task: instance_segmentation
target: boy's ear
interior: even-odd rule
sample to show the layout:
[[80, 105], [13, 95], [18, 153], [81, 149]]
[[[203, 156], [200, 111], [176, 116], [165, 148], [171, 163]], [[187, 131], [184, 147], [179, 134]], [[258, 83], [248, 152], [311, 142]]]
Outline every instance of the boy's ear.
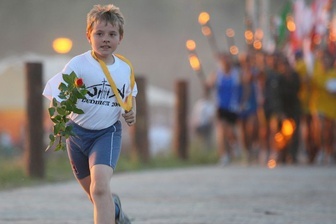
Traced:
[[91, 43], [90, 36], [90, 35], [87, 31], [86, 35], [88, 42]]
[[123, 39], [123, 35], [120, 35], [119, 41], [119, 45]]

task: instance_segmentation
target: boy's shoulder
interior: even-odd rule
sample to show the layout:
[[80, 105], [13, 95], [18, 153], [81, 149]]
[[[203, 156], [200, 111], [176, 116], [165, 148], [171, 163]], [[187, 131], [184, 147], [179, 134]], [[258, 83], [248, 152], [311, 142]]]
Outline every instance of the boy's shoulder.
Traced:
[[129, 60], [124, 56], [120, 54], [114, 54], [115, 56], [121, 60], [126, 62], [127, 60], [129, 63]]
[[130, 68], [130, 70], [134, 70], [133, 69], [132, 63], [124, 56], [119, 54], [114, 54], [117, 60], [119, 60], [119, 64], [121, 64]]
[[120, 54], [114, 54], [116, 57], [122, 61], [127, 64], [131, 67], [132, 67], [132, 64], [129, 59], [128, 59], [124, 56]]
[[85, 52], [81, 54], [77, 55], [70, 59], [70, 60], [67, 65], [68, 67], [69, 65], [72, 69], [76, 68], [84, 66], [82, 65], [87, 65], [92, 64], [87, 62], [91, 62], [89, 61], [94, 59], [90, 58], [90, 53], [89, 51]]
[[130, 70], [128, 70], [130, 73], [130, 75], [132, 90], [135, 84], [134, 69], [130, 61], [125, 57], [119, 54], [115, 54], [116, 58], [121, 61], [119, 62], [122, 64], [123, 64], [129, 68], [126, 68]]
[[85, 52], [81, 54], [75, 56], [70, 60], [73, 61], [79, 61], [83, 60], [87, 59], [86, 60], [90, 58], [89, 56], [91, 55], [89, 50], [88, 52], [87, 50], [87, 52]]
[[85, 52], [84, 53], [73, 56], [70, 60], [70, 62], [79, 62], [84, 60], [88, 60], [89, 59], [88, 55], [89, 57], [90, 53], [89, 51]]

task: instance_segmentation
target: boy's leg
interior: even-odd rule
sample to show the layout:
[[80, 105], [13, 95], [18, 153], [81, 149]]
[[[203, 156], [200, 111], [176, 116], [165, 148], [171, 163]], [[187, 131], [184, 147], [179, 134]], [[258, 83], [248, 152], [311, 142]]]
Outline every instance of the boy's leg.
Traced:
[[88, 176], [82, 179], [77, 179], [80, 184], [84, 190], [87, 194], [89, 198], [91, 201], [92, 203], [92, 198], [90, 194], [91, 177], [91, 176]]
[[110, 182], [113, 173], [113, 169], [109, 166], [103, 165], [97, 164], [99, 165], [94, 165], [91, 169], [91, 177], [90, 194], [93, 202], [94, 208], [94, 224], [109, 224], [114, 223], [115, 217], [115, 207], [110, 189]]
[[[82, 179], [78, 179], [78, 181], [83, 188], [87, 194], [92, 203], [94, 203], [93, 202], [92, 198], [90, 194], [91, 176], [88, 176]], [[120, 214], [123, 212], [120, 212], [121, 208], [121, 203], [119, 198], [118, 195], [112, 193], [112, 196], [114, 200], [115, 208], [115, 215], [116, 221], [118, 218], [119, 220], [121, 216], [123, 217], [127, 215], [123, 214]], [[115, 198], [118, 198], [118, 200], [115, 200]]]
[[[78, 135], [83, 138], [69, 138], [67, 142], [69, 156], [75, 176], [87, 194], [94, 205], [95, 213], [95, 219], [103, 216], [99, 215], [100, 213], [104, 214], [104, 212], [110, 215], [109, 221], [106, 223], [112, 223], [115, 218], [115, 213], [120, 213], [119, 210], [115, 211], [115, 207], [112, 199], [112, 195], [110, 191], [110, 181], [120, 153], [121, 145], [121, 123], [116, 121], [116, 124], [107, 129], [97, 132], [93, 134], [91, 132], [88, 134], [78, 126], [75, 126]], [[81, 141], [88, 138], [94, 140], [94, 145], [91, 145], [91, 150], [89, 155], [83, 152], [83, 149], [87, 149], [89, 146], [81, 144], [89, 141]], [[105, 223], [104, 220], [98, 223]], [[98, 208], [103, 206], [103, 209]]]

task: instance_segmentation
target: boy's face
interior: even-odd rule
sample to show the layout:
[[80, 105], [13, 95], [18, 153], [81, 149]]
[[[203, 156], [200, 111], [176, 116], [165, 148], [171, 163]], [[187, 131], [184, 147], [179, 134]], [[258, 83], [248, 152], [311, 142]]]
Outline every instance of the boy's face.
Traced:
[[98, 57], [108, 63], [111, 58], [112, 60], [112, 53], [116, 50], [122, 39], [122, 37], [119, 32], [119, 27], [117, 26], [113, 26], [111, 23], [103, 21], [94, 22], [91, 33], [87, 33], [87, 37], [90, 44], [91, 44], [92, 48], [96, 55]]

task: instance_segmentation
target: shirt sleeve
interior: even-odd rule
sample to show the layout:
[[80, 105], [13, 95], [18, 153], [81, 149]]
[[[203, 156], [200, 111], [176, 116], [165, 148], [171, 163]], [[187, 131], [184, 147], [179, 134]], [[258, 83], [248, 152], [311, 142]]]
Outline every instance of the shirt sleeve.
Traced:
[[60, 99], [58, 95], [59, 95], [60, 91], [58, 88], [61, 82], [63, 82], [62, 73], [57, 73], [56, 75], [49, 80], [46, 84], [42, 94], [44, 96], [51, 101], [54, 97], [59, 103], [60, 101], [61, 103], [62, 99]]
[[136, 82], [133, 88], [132, 93], [131, 93], [133, 97], [136, 97], [138, 92], [137, 86]]

